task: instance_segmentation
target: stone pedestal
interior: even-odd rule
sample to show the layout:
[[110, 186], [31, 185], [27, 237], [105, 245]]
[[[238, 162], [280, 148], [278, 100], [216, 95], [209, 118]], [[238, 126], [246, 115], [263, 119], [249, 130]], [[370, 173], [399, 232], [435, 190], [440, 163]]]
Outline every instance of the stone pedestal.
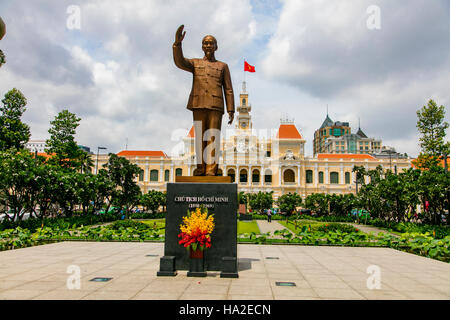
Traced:
[[[157, 274], [168, 272], [172, 272], [178, 270], [189, 270], [189, 255], [185, 247], [179, 244], [178, 234], [180, 233], [180, 226], [183, 222], [182, 217], [187, 215], [187, 210], [191, 211], [203, 204], [207, 208], [209, 213], [214, 215], [215, 228], [211, 235], [212, 246], [207, 251], [204, 261], [206, 271], [221, 271], [224, 275], [228, 276], [238, 277], [237, 254], [237, 184], [229, 183], [223, 183], [221, 180], [219, 183], [209, 182], [180, 182], [167, 184], [167, 209], [165, 235], [164, 257], [161, 258], [160, 270]], [[174, 257], [175, 270], [166, 270], [167, 265], [162, 263], [166, 257]], [[225, 177], [207, 177], [209, 181], [215, 178], [223, 179]], [[196, 179], [205, 177], [185, 177]], [[226, 263], [226, 269], [224, 269], [224, 260]]]

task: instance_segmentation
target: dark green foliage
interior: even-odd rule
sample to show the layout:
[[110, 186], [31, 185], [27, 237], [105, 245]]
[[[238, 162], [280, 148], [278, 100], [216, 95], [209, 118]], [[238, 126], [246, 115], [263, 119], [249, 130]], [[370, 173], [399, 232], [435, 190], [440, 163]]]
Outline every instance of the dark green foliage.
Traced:
[[350, 233], [359, 231], [358, 229], [350, 225], [346, 224], [334, 223], [329, 223], [331, 224], [326, 224], [320, 225], [317, 229], [318, 231], [327, 232], [337, 232], [337, 231]]
[[30, 130], [29, 126], [21, 121], [21, 118], [26, 109], [25, 107], [27, 103], [25, 96], [18, 90], [14, 88], [7, 93], [2, 101], [2, 105], [0, 108], [0, 151], [4, 151], [11, 149], [19, 150], [24, 148], [25, 143], [27, 143], [30, 137]]
[[273, 203], [273, 191], [269, 192], [263, 192], [259, 191], [258, 193], [248, 193], [247, 195], [248, 203], [250, 206], [253, 212], [258, 212], [262, 213], [263, 211], [272, 207]]
[[147, 224], [141, 222], [128, 219], [124, 220], [122, 220], [116, 221], [110, 225], [110, 228], [114, 230], [121, 230], [121, 228], [132, 228], [138, 230], [143, 230], [152, 229], [152, 227]]
[[107, 170], [106, 174], [116, 187], [112, 194], [112, 204], [125, 209], [128, 215], [132, 208], [136, 206], [139, 202], [141, 191], [135, 180], [135, 179], [142, 170], [137, 165], [133, 164], [127, 159], [110, 153], [108, 162], [103, 166]]
[[313, 193], [315, 194], [308, 195], [305, 199], [305, 207], [309, 209], [316, 214], [320, 216], [325, 215], [329, 213], [329, 209], [328, 211], [329, 205], [327, 195], [319, 193]]
[[421, 135], [419, 139], [421, 148], [425, 154], [436, 155], [442, 155], [445, 147], [444, 139], [446, 135], [445, 130], [449, 127], [448, 123], [444, 121], [445, 117], [445, 107], [443, 106], [438, 107], [435, 101], [429, 100], [428, 104], [418, 111], [417, 112], [418, 119], [417, 123], [417, 127]]
[[302, 200], [301, 196], [296, 193], [289, 193], [283, 195], [278, 198], [277, 203], [281, 211], [282, 212], [287, 216], [289, 216], [296, 212], [298, 206], [302, 205]]
[[165, 207], [166, 205], [166, 194], [163, 192], [158, 191], [154, 190], [151, 190], [147, 192], [147, 193], [140, 196], [139, 204], [145, 208], [145, 211], [151, 211], [152, 213], [156, 213], [160, 207]]

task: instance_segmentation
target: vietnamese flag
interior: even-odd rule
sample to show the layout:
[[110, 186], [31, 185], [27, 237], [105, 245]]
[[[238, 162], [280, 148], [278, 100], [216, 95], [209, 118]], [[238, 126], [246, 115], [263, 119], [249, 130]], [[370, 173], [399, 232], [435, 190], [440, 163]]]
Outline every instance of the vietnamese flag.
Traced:
[[255, 67], [249, 64], [244, 60], [244, 71], [253, 72], [255, 72]]

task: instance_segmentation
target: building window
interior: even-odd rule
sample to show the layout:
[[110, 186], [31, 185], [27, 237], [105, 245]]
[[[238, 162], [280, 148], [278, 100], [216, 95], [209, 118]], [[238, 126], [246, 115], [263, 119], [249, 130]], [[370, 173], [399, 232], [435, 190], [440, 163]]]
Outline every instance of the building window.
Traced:
[[248, 181], [248, 177], [247, 170], [243, 169], [240, 172], [240, 180], [239, 178], [240, 183], [247, 183]]
[[151, 170], [150, 173], [150, 181], [154, 181], [152, 182], [158, 181], [158, 170]]
[[271, 151], [266, 151], [266, 157], [271, 157]]
[[346, 184], [350, 184], [350, 173], [349, 172], [345, 172], [345, 182]]
[[266, 170], [264, 177], [264, 182], [268, 184], [271, 184], [272, 182], [272, 171], [270, 170]]
[[242, 102], [243, 106], [247, 105], [246, 104], [246, 99], [244, 98], [243, 97]]
[[295, 181], [295, 175], [293, 171], [294, 170], [288, 169], [284, 171], [283, 178], [285, 183], [294, 183]]
[[230, 178], [231, 176], [231, 182], [234, 183], [235, 181], [235, 171], [233, 169], [229, 169], [227, 174]]
[[260, 174], [258, 170], [254, 170], [252, 174], [252, 183], [259, 183], [260, 181]]
[[324, 174], [321, 170], [321, 172], [319, 172], [319, 183], [322, 184], [324, 183]]
[[139, 181], [143, 181], [144, 179], [144, 172], [142, 169], [139, 174]]
[[169, 181], [170, 177], [170, 171], [169, 170], [165, 170], [165, 175], [164, 179], [165, 181]]
[[306, 170], [306, 183], [313, 183], [313, 174], [312, 170]]
[[339, 174], [336, 172], [331, 172], [330, 175], [330, 183], [333, 184], [338, 184], [339, 182]]
[[178, 176], [182, 176], [182, 169], [181, 168], [177, 168], [175, 172], [175, 175]]

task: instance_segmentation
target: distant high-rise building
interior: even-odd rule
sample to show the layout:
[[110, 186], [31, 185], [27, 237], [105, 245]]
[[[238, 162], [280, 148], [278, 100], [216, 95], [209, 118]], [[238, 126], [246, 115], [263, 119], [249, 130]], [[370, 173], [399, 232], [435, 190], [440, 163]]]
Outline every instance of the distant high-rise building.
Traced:
[[347, 134], [351, 134], [351, 129], [348, 122], [343, 122], [339, 121], [333, 122], [329, 117], [327, 113], [326, 118], [319, 129], [315, 131], [314, 136], [314, 155], [321, 153], [326, 153], [327, 151], [326, 143], [329, 138], [339, 138]]
[[379, 153], [382, 148], [382, 142], [380, 139], [370, 138], [359, 128], [356, 134], [351, 133], [351, 129], [348, 122], [339, 122], [341, 121], [334, 122], [327, 116], [321, 127], [314, 133], [314, 155], [322, 153], [335, 154], [368, 154]]

